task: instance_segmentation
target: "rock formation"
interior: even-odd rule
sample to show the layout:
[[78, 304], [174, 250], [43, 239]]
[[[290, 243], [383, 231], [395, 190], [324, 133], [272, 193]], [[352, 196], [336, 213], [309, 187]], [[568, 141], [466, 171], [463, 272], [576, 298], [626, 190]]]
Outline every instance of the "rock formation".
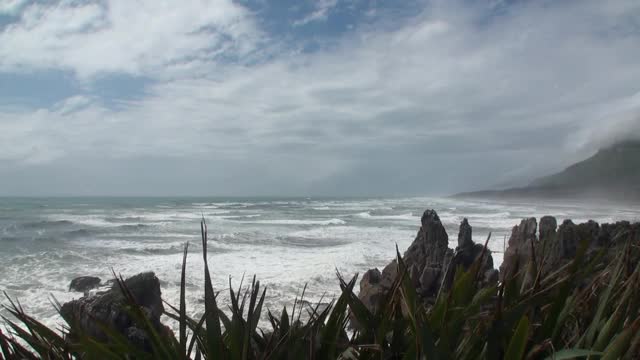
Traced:
[[95, 288], [99, 287], [101, 280], [100, 278], [91, 276], [83, 276], [75, 278], [70, 282], [69, 291], [83, 292], [87, 292]]
[[[129, 312], [125, 309], [126, 301], [118, 285], [114, 284], [109, 290], [65, 303], [62, 307], [61, 314], [66, 321], [77, 326], [81, 331], [102, 341], [108, 341], [107, 337], [101, 329], [100, 324], [105, 325], [125, 336], [133, 343], [143, 350], [150, 351], [149, 339], [146, 333], [132, 318]], [[160, 317], [163, 313], [164, 309], [161, 297], [160, 282], [153, 272], [139, 274], [125, 280], [124, 284], [149, 320], [158, 332], [171, 331], [160, 322]]]
[[[537, 226], [537, 220], [534, 218], [529, 218], [527, 219], [523, 219], [520, 224], [513, 227], [511, 235], [508, 242], [508, 246], [504, 254], [503, 261], [500, 267], [500, 281], [504, 280], [510, 270], [514, 270], [525, 264], [531, 255], [532, 246], [536, 245], [538, 241], [536, 234]], [[554, 222], [546, 218], [545, 223], [545, 229], [548, 229], [548, 226]]]
[[[466, 218], [461, 222], [458, 238], [458, 246], [455, 251], [448, 247], [448, 235], [436, 212], [432, 210], [426, 210], [421, 219], [421, 226], [415, 239], [403, 255], [403, 259], [411, 279], [416, 288], [418, 294], [424, 301], [429, 303], [434, 301], [441, 287], [450, 288], [457, 268], [461, 266], [466, 269], [483, 253], [484, 246], [473, 242], [472, 237], [472, 229]], [[372, 311], [377, 311], [380, 305], [380, 301], [389, 290], [397, 274], [398, 269], [396, 259], [384, 268], [381, 273], [378, 269], [371, 269], [364, 274], [360, 282], [360, 288], [359, 299]], [[489, 250], [484, 253], [482, 267], [483, 281], [488, 282], [497, 280], [497, 273], [493, 268], [493, 261]]]
[[543, 274], [551, 272], [572, 261], [576, 255], [581, 242], [586, 242], [587, 250], [587, 256], [605, 248], [605, 261], [615, 261], [612, 254], [616, 254], [617, 246], [623, 246], [629, 241], [635, 244], [640, 244], [640, 223], [632, 224], [624, 221], [613, 224], [606, 224], [600, 225], [596, 222], [591, 220], [585, 223], [576, 224], [569, 220], [565, 220], [558, 228], [556, 219], [550, 216], [540, 218], [540, 224], [538, 229], [535, 218], [525, 219], [518, 225], [513, 228], [508, 247], [504, 255], [504, 259], [500, 269], [500, 279], [517, 274], [526, 274], [530, 281], [535, 274], [529, 274], [526, 267], [535, 257], [536, 263], [541, 265]]
[[463, 269], [468, 269], [478, 259], [483, 256], [480, 270], [482, 285], [488, 285], [497, 281], [498, 277], [498, 271], [493, 268], [493, 260], [489, 250], [484, 248], [484, 244], [477, 244], [472, 241], [472, 228], [465, 217], [460, 225], [458, 240], [458, 246], [452, 259], [448, 264], [442, 286], [446, 290], [451, 289], [455, 276], [455, 272], [461, 265]]

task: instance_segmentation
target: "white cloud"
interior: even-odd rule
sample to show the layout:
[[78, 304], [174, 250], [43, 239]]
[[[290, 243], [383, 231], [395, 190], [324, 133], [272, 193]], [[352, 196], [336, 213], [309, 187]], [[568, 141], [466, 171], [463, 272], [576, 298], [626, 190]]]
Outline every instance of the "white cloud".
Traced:
[[144, 0], [140, 1], [114, 0], [106, 2], [91, 1], [84, 3], [68, 0], [60, 0], [53, 3], [32, 3], [23, 10], [18, 21], [7, 26], [0, 34], [0, 71], [19, 71], [27, 69], [61, 69], [75, 71], [81, 78], [103, 73], [124, 73], [155, 76], [163, 74], [166, 67], [193, 61], [213, 61], [221, 54], [228, 56], [246, 56], [254, 49], [261, 36], [255, 27], [247, 10], [229, 0], [188, 0], [178, 3], [166, 0]]
[[293, 26], [300, 26], [305, 25], [309, 23], [315, 22], [324, 21], [328, 18], [330, 11], [338, 5], [338, 0], [319, 0], [314, 2], [315, 6], [313, 11], [304, 17], [300, 19], [293, 22]]
[[10, 15], [14, 15], [19, 12], [21, 8], [25, 5], [28, 0], [3, 0], [0, 4], [0, 15], [6, 14]]
[[[354, 33], [326, 51], [309, 54], [280, 53], [273, 60], [250, 65], [211, 61], [195, 56], [207, 48], [199, 36], [179, 30], [178, 24], [218, 21], [215, 14], [201, 15], [182, 9], [174, 20], [168, 7], [160, 7], [153, 22], [169, 26], [149, 25], [147, 35], [133, 35], [141, 44], [124, 40], [129, 25], [101, 25], [110, 31], [95, 30], [98, 35], [84, 35], [75, 30], [94, 24], [106, 12], [98, 7], [79, 8], [75, 14], [42, 15], [47, 20], [29, 21], [40, 17], [26, 14], [18, 27], [4, 32], [0, 37], [14, 42], [48, 30], [57, 35], [46, 37], [43, 48], [18, 48], [11, 60], [0, 60], [5, 68], [63, 66], [83, 76], [108, 71], [148, 74], [156, 79], [142, 99], [131, 101], [124, 109], [112, 110], [95, 98], [75, 97], [48, 109], [0, 111], [0, 160], [20, 162], [64, 161], [79, 154], [122, 161], [141, 156], [205, 159], [211, 168], [234, 161], [261, 168], [270, 163], [279, 164], [266, 170], [274, 177], [307, 184], [322, 183], [341, 176], [349, 180], [350, 171], [393, 168], [424, 181], [439, 182], [445, 186], [489, 185], [507, 180], [495, 175], [502, 172], [522, 176], [522, 171], [539, 174], [566, 162], [573, 155], [561, 156], [562, 151], [591, 151], [598, 137], [611, 137], [598, 129], [628, 126], [627, 114], [638, 114], [640, 83], [638, 31], [631, 31], [627, 20], [640, 12], [634, 1], [601, 2], [594, 0], [547, 6], [533, 4], [516, 7], [517, 11], [486, 19], [484, 11], [442, 2], [393, 31], [366, 30]], [[229, 30], [240, 43], [245, 35], [252, 42], [258, 32], [242, 9], [229, 5], [236, 20], [219, 20], [230, 29], [237, 25], [244, 31]], [[82, 63], [79, 52], [96, 59], [100, 53], [91, 42], [100, 38], [103, 48], [118, 49], [116, 60]], [[450, 173], [429, 171], [440, 166]], [[163, 49], [153, 44], [166, 44], [166, 58]], [[476, 174], [473, 180], [462, 174]]]

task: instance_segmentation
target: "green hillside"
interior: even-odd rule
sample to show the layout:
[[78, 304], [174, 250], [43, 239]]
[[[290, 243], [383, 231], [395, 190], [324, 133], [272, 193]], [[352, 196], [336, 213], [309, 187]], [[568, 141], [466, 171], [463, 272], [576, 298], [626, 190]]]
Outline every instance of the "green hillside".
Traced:
[[565, 187], [621, 190], [620, 188], [637, 188], [640, 183], [640, 141], [630, 141], [617, 144], [599, 151], [594, 156], [573, 165], [559, 173], [539, 179], [531, 183], [530, 187]]
[[595, 198], [636, 203], [640, 201], [640, 141], [625, 141], [600, 150], [590, 158], [570, 166], [561, 172], [535, 180], [525, 187], [502, 190], [491, 190], [457, 194], [455, 197], [490, 198], [552, 198], [556, 199], [565, 198]]

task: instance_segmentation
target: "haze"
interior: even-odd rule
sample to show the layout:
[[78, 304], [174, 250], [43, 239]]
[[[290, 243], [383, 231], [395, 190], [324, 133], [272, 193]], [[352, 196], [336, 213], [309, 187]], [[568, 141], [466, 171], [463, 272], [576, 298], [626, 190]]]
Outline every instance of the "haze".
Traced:
[[338, 0], [304, 1], [157, 0], [47, 1], [1, 0], [0, 5], [0, 195], [368, 195], [444, 194], [521, 183], [558, 170], [617, 140], [640, 137], [640, 4], [637, 0], [497, 1], [392, 1]]

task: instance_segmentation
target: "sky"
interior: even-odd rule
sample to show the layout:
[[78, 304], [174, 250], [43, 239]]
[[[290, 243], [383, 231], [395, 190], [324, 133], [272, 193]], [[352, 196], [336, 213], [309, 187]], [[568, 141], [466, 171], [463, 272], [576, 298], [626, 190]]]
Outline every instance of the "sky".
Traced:
[[497, 0], [238, 0], [0, 0], [0, 195], [127, 195], [326, 196], [433, 195], [520, 184], [557, 171], [615, 141], [640, 137], [640, 1], [632, 0], [501, 1]]

